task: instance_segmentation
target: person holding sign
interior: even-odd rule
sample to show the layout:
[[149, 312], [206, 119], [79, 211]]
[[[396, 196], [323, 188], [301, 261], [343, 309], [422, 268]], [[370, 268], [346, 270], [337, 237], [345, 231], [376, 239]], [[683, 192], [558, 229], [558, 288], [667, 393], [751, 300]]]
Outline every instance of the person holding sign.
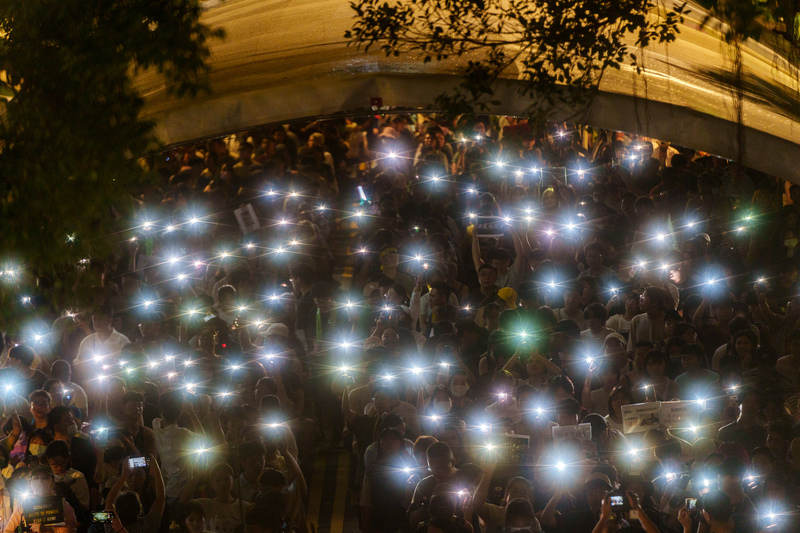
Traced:
[[48, 466], [38, 465], [31, 470], [30, 485], [31, 491], [28, 496], [20, 499], [17, 503], [13, 512], [4, 529], [4, 533], [13, 533], [22, 524], [29, 526], [33, 533], [75, 533], [77, 528], [77, 521], [73, 508], [64, 500], [56, 495], [54, 488], [54, 476], [52, 471]]

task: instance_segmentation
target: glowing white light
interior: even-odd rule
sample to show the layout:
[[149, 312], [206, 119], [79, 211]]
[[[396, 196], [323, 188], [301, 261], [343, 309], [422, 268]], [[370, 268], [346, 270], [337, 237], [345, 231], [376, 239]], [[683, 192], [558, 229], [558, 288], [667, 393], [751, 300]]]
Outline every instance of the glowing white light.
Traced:
[[193, 217], [189, 219], [189, 223], [193, 225], [199, 223], [199, 219], [195, 217]]
[[476, 218], [476, 215], [473, 213], [469, 213], [469, 218], [472, 219]]
[[437, 176], [435, 176], [431, 178], [433, 182], [438, 182], [440, 178]]
[[295, 191], [291, 191], [290, 194], [291, 197], [297, 197], [298, 195], [299, 194]]
[[268, 192], [267, 190], [267, 194], [268, 196], [272, 196], [276, 194], [278, 194], [273, 190], [269, 190]]
[[201, 261], [195, 261], [194, 264], [195, 267], [198, 268], [204, 265], [203, 264]]
[[745, 227], [743, 226], [741, 226], [737, 228], [737, 232], [743, 232], [745, 229]]
[[269, 300], [271, 301], [275, 301], [279, 299], [279, 295], [275, 294], [273, 294], [269, 296]]
[[439, 420], [440, 417], [437, 415], [432, 415], [431, 414], [430, 419], [435, 422]]
[[699, 429], [695, 426], [692, 426], [688, 429], [694, 433], [696, 433], [698, 430]]
[[419, 262], [420, 261], [422, 260], [422, 256], [420, 255], [416, 255], [415, 258], [415, 260]]
[[403, 472], [407, 474], [409, 474], [412, 470], [411, 468], [405, 467], [404, 469], [403, 467]]
[[664, 241], [667, 235], [662, 233], [657, 235], [657, 239], [660, 241]]
[[350, 371], [350, 367], [344, 365], [340, 367], [341, 372], [346, 374], [347, 373]]
[[688, 227], [693, 227], [695, 224], [694, 220], [687, 223]]
[[545, 231], [546, 235], [551, 236], [552, 236], [554, 232], [553, 233], [552, 229], [549, 229]]
[[575, 228], [575, 224], [571, 222], [567, 225], [567, 229], [572, 230], [576, 229]]
[[509, 217], [505, 217], [503, 218], [504, 222], [509, 223], [511, 222], [511, 218]]
[[394, 159], [398, 156], [393, 152], [390, 152], [388, 155], [389, 158]]
[[148, 366], [152, 369], [156, 368], [158, 366], [158, 362], [154, 361], [151, 361]]
[[173, 256], [169, 258], [168, 261], [170, 264], [174, 264], [178, 262], [178, 258]]
[[31, 302], [31, 297], [27, 296], [23, 296], [21, 299], [22, 303], [25, 304], [30, 304]]
[[556, 468], [560, 471], [562, 471], [566, 468], [566, 464], [563, 462], [559, 461], [556, 465]]
[[395, 376], [394, 376], [390, 374], [385, 374], [383, 377], [383, 379], [389, 381], [393, 380]]
[[253, 249], [255, 247], [254, 243], [246, 243], [245, 247], [248, 249]]
[[172, 225], [168, 225], [166, 228], [166, 232], [170, 232], [175, 230], [175, 227]]
[[359, 210], [360, 211], [358, 211], [354, 214], [359, 218], [363, 217], [363, 212]]
[[411, 368], [411, 372], [415, 375], [419, 375], [424, 371], [419, 367], [414, 366], [414, 367]]
[[145, 222], [142, 227], [143, 227], [144, 230], [147, 231], [151, 229], [152, 225], [150, 222]]
[[669, 267], [667, 264], [662, 264], [661, 267], [662, 270], [667, 271]]
[[487, 432], [491, 430], [491, 425], [489, 424], [481, 424], [479, 427], [480, 430], [484, 432]]
[[477, 192], [476, 189], [472, 188], [469, 188], [467, 193], [474, 194]]
[[517, 170], [515, 173], [515, 174], [517, 177], [521, 177], [523, 174], [524, 173], [520, 170]]
[[169, 372], [167, 375], [168, 379], [174, 379], [177, 375], [177, 373], [175, 372]]
[[445, 368], [449, 368], [450, 364], [446, 362], [442, 362], [438, 364], [440, 365], [438, 366]]
[[229, 253], [227, 252], [223, 252], [220, 254], [222, 258], [226, 258], [229, 257]]
[[279, 222], [280, 225], [286, 225], [287, 223], [288, 222], [284, 219], [280, 219]]
[[179, 274], [177, 277], [177, 279], [181, 281], [185, 280], [186, 276], [185, 274]]
[[283, 247], [281, 246], [280, 246], [274, 251], [278, 254], [282, 254], [284, 251]]
[[495, 164], [497, 165], [495, 166], [501, 167], [505, 166], [505, 162], [501, 161], [497, 161]]
[[190, 315], [193, 315], [199, 312], [198, 310], [194, 309], [190, 309], [186, 312]]
[[317, 208], [321, 211], [324, 211], [328, 208], [324, 205], [321, 205]]
[[145, 300], [144, 303], [145, 308], [149, 308], [153, 303], [153, 302], [149, 300]]

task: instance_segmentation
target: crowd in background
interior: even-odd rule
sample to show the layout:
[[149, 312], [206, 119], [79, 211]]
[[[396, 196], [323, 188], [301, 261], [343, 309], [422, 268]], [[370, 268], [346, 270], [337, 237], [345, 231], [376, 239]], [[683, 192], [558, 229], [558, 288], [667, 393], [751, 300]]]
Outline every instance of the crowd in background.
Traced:
[[[508, 117], [463, 116], [452, 121], [414, 114], [295, 124], [251, 131], [169, 151], [145, 162], [162, 180], [135, 194], [136, 218], [125, 222], [116, 244], [81, 262], [74, 284], [38, 283], [31, 271], [14, 274], [31, 325], [5, 332], [0, 374], [5, 436], [0, 448], [3, 497], [0, 515], [5, 531], [98, 532], [307, 531], [316, 527], [308, 513], [308, 482], [316, 455], [353, 451], [347, 486], [363, 532], [601, 532], [624, 529], [666, 533], [792, 531], [799, 527], [800, 441], [800, 288], [797, 283], [800, 187], [667, 142], [560, 124], [539, 127]], [[32, 502], [58, 495], [64, 518], [55, 525], [29, 523]], [[681, 420], [667, 422], [659, 413], [660, 406], [683, 405]], [[651, 417], [623, 407], [650, 403]], [[103, 523], [94, 511], [114, 512]]]

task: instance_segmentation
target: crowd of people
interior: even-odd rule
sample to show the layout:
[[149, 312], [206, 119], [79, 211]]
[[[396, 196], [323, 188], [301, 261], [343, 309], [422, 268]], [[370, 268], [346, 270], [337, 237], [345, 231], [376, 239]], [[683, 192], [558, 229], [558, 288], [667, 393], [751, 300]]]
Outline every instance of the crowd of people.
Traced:
[[24, 269], [14, 273], [22, 314], [34, 325], [4, 331], [0, 385], [5, 417], [0, 455], [3, 530], [56, 533], [241, 532], [310, 531], [316, 518], [308, 515], [308, 483], [317, 454], [353, 453], [347, 487], [364, 533], [411, 531], [438, 533], [602, 533], [624, 529], [660, 533], [794, 531], [799, 527], [800, 441], [800, 288], [797, 283], [800, 188], [714, 157], [653, 139], [560, 124], [539, 127], [508, 117], [463, 116], [451, 121], [416, 113], [264, 128], [173, 150], [145, 162], [162, 180], [134, 194], [137, 211], [111, 247], [97, 249], [69, 283], [43, 283]]

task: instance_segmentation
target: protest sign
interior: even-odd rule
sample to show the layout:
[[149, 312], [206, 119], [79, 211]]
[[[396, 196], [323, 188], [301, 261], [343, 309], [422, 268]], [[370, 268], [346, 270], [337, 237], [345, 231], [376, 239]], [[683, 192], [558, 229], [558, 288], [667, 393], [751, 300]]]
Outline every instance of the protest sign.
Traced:
[[235, 210], [234, 209], [234, 214], [243, 234], [247, 234], [260, 228], [260, 224], [253, 207], [252, 204], [248, 203]]
[[591, 424], [587, 423], [569, 426], [556, 426], [552, 427], [552, 436], [554, 440], [568, 439], [587, 440], [591, 440], [592, 436], [591, 431]]
[[657, 429], [660, 425], [660, 402], [649, 402], [647, 403], [626, 405], [622, 407], [623, 429], [625, 434], [640, 432], [644, 432], [650, 429]]
[[23, 513], [25, 520], [28, 524], [36, 523], [40, 524], [49, 525], [64, 524], [64, 512], [63, 501], [60, 496], [48, 496], [44, 497], [32, 496], [23, 503]]
[[505, 223], [502, 218], [491, 216], [478, 216], [476, 221], [475, 228], [479, 237], [500, 237], [504, 234], [505, 228], [504, 229]]
[[624, 433], [644, 432], [650, 429], [689, 427], [696, 416], [695, 402], [689, 401], [667, 401], [663, 402], [651, 402], [622, 406], [623, 429]]

